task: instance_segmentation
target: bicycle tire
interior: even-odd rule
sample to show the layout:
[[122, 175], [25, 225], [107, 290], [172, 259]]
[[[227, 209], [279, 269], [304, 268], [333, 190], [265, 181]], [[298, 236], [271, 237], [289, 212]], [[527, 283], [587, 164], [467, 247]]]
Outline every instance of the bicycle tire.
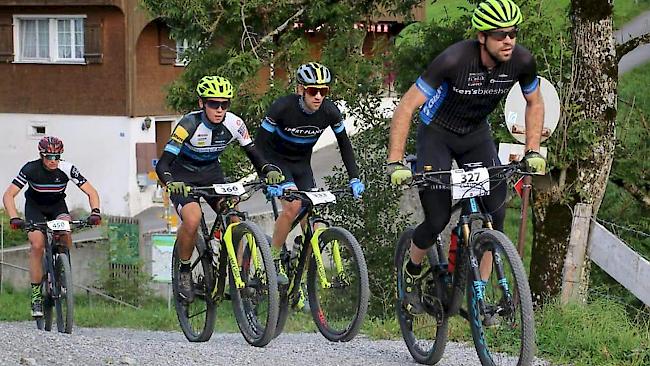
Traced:
[[74, 303], [73, 280], [70, 261], [67, 254], [61, 253], [56, 256], [54, 271], [56, 282], [58, 297], [54, 298], [54, 307], [56, 310], [57, 328], [59, 332], [71, 334], [72, 332], [74, 320]]
[[[307, 276], [307, 284], [308, 296], [312, 317], [320, 333], [327, 339], [334, 342], [346, 342], [351, 340], [357, 335], [366, 316], [370, 294], [367, 267], [361, 246], [351, 233], [342, 227], [329, 227], [322, 232], [319, 237], [319, 245], [323, 262], [330, 262], [324, 263], [326, 279], [333, 285], [329, 288], [322, 288], [318, 273], [318, 268], [314, 254], [310, 258]], [[333, 255], [336, 246], [338, 246], [343, 272], [338, 274]]]
[[172, 288], [175, 307], [180, 326], [187, 340], [191, 342], [204, 342], [209, 340], [213, 332], [216, 319], [216, 304], [212, 297], [212, 291], [214, 284], [213, 268], [211, 261], [210, 253], [206, 253], [206, 247], [204, 239], [202, 235], [197, 235], [194, 250], [192, 256], [192, 277], [194, 285], [194, 299], [190, 304], [179, 297], [178, 282], [180, 267], [180, 260], [178, 256], [178, 242], [174, 243], [172, 262]]
[[[270, 246], [265, 235], [257, 225], [247, 220], [236, 225], [233, 229], [232, 241], [237, 250], [239, 242], [244, 246], [241, 258], [241, 279], [246, 285], [243, 289], [238, 289], [232, 274], [233, 268], [231, 268], [229, 277], [231, 301], [236, 320], [241, 333], [247, 342], [253, 346], [264, 347], [275, 337], [278, 318], [279, 297], [276, 272], [271, 254]], [[259, 273], [252, 260], [255, 253], [261, 261], [262, 273]], [[248, 235], [252, 236], [256, 252], [251, 251], [251, 246], [247, 239]]]
[[47, 289], [49, 285], [48, 284], [47, 267], [45, 261], [45, 256], [48, 253], [44, 253], [43, 262], [43, 274], [44, 272], [43, 280], [41, 283], [41, 292], [43, 299], [43, 317], [38, 318], [36, 319], [37, 327], [40, 330], [51, 331], [52, 327], [53, 310], [54, 304], [51, 297], [50, 293]]
[[[409, 259], [408, 255], [414, 231], [414, 227], [408, 227], [401, 235], [397, 244], [395, 255], [395, 264], [397, 271], [397, 291], [398, 297], [395, 305], [397, 318], [403, 338], [410, 354], [417, 363], [428, 365], [436, 364], [442, 358], [448, 339], [448, 316], [443, 316], [441, 323], [433, 316], [427, 313], [415, 316], [409, 313], [404, 307], [402, 301], [403, 286], [401, 282], [404, 262]], [[427, 256], [429, 266], [433, 266], [438, 263], [437, 254], [433, 246], [429, 251]], [[444, 297], [444, 292], [438, 291], [439, 295]], [[441, 286], [434, 287], [440, 289]]]
[[[467, 288], [468, 312], [472, 336], [477, 353], [482, 365], [495, 366], [513, 363], [513, 357], [508, 354], [517, 354], [518, 360], [516, 365], [528, 365], [532, 364], [535, 351], [535, 328], [531, 294], [526, 273], [522, 262], [515, 247], [504, 234], [495, 230], [484, 229], [473, 235], [472, 245], [480, 265], [484, 253], [489, 250], [493, 256], [493, 269], [483, 293], [487, 311], [498, 320], [500, 324], [490, 327], [484, 326], [474, 287], [469, 280]], [[518, 297], [511, 293], [511, 288], [516, 292]], [[502, 288], [501, 283], [507, 284]], [[519, 333], [513, 338], [515, 332]], [[499, 275], [499, 270], [503, 275]]]
[[[274, 337], [278, 337], [282, 332], [286, 324], [289, 314], [290, 310], [289, 305], [289, 298], [288, 285], [279, 285], [279, 308], [278, 321], [276, 326], [275, 335]], [[285, 245], [283, 245], [281, 251], [280, 257], [284, 262], [285, 268], [289, 268], [289, 261], [284, 259], [291, 257], [290, 254]], [[289, 281], [292, 281], [292, 272], [286, 274], [289, 276]]]

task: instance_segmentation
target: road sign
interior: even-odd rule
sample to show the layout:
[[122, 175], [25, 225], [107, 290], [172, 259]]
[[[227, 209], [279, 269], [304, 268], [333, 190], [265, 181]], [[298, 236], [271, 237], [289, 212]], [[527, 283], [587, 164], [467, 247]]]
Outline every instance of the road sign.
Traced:
[[[525, 143], [525, 118], [526, 102], [518, 82], [511, 89], [506, 99], [504, 114], [508, 130], [515, 139], [521, 143]], [[560, 115], [560, 103], [558, 94], [554, 86], [545, 78], [539, 76], [541, 93], [544, 103], [544, 125], [543, 127], [541, 141], [548, 139], [557, 126]]]

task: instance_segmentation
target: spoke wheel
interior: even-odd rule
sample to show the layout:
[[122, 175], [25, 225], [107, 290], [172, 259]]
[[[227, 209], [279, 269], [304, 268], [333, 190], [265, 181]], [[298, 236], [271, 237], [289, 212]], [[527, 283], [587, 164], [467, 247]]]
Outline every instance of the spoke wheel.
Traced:
[[231, 299], [234, 313], [241, 332], [247, 342], [253, 346], [262, 347], [268, 344], [275, 336], [278, 319], [278, 311], [279, 297], [276, 273], [271, 254], [269, 243], [259, 227], [251, 222], [245, 221], [236, 225], [233, 229], [233, 244], [238, 254], [238, 262], [240, 266], [240, 277], [244, 284], [244, 288], [237, 288], [232, 271], [237, 269], [230, 268], [229, 278]]
[[[503, 233], [492, 230], [484, 230], [474, 237], [473, 248], [480, 264], [490, 260], [492, 269], [487, 283], [480, 294], [479, 283], [468, 283], [467, 292], [470, 325], [475, 346], [482, 365], [503, 365], [508, 364], [529, 365], [532, 361], [535, 349], [535, 334], [532, 301], [527, 277], [521, 260], [514, 246]], [[482, 298], [485, 304], [485, 314], [481, 313], [478, 298]]]
[[[369, 291], [368, 274], [365, 259], [360, 245], [350, 232], [340, 227], [329, 227], [319, 237], [319, 245], [324, 268], [323, 278], [318, 272], [317, 263], [313, 252], [309, 264], [307, 279], [308, 295], [312, 316], [321, 334], [330, 341], [345, 342], [352, 340], [358, 333], [367, 312], [369, 297]], [[329, 281], [329, 287], [323, 287], [323, 280]]]
[[[413, 315], [405, 309], [403, 304], [404, 284], [402, 283], [404, 263], [409, 260], [411, 240], [414, 232], [414, 228], [408, 228], [402, 234], [397, 245], [395, 257], [395, 264], [397, 271], [397, 291], [398, 297], [396, 305], [396, 312], [402, 335], [408, 349], [415, 361], [421, 364], [432, 365], [436, 363], [441, 359], [445, 349], [448, 337], [448, 317], [442, 313], [434, 314], [426, 313]], [[436, 298], [440, 299], [444, 296], [441, 287], [429, 276], [423, 280], [423, 295], [432, 306], [441, 309], [442, 305]], [[437, 263], [437, 255], [433, 247], [428, 252], [422, 271], [426, 270]]]
[[212, 297], [212, 291], [214, 284], [213, 268], [211, 262], [211, 253], [206, 252], [206, 246], [203, 237], [198, 235], [196, 240], [196, 244], [191, 259], [191, 270], [194, 293], [194, 297], [193, 301], [189, 303], [180, 297], [178, 283], [179, 283], [180, 261], [178, 254], [178, 243], [175, 243], [173, 252], [172, 265], [172, 288], [175, 307], [180, 326], [186, 338], [191, 342], [203, 342], [209, 340], [213, 332], [216, 318], [216, 304]]

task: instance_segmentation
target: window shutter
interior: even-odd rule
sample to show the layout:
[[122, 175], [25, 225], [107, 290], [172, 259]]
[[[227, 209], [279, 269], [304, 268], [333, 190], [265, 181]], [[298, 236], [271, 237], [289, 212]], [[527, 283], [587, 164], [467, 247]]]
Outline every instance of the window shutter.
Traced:
[[166, 25], [162, 24], [158, 24], [158, 36], [159, 40], [158, 44], [159, 54], [159, 63], [162, 65], [174, 65], [176, 62], [176, 42], [170, 38], [169, 34], [169, 30]]
[[103, 38], [103, 25], [101, 21], [93, 21], [85, 20], [84, 47], [84, 57], [87, 64], [101, 64], [103, 61], [102, 42]]
[[13, 26], [10, 20], [6, 19], [2, 19], [0, 22], [0, 62], [4, 62], [8, 63], [13, 61], [14, 57], [13, 50], [14, 52], [13, 43]]

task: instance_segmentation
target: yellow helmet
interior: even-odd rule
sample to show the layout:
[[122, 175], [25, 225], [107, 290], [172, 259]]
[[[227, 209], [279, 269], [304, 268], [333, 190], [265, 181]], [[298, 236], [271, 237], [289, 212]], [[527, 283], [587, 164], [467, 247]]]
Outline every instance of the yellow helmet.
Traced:
[[519, 7], [511, 0], [487, 0], [480, 3], [474, 11], [472, 19], [472, 23], [475, 29], [479, 31], [485, 31], [516, 26], [522, 22], [522, 15]]
[[230, 81], [224, 77], [218, 76], [204, 76], [198, 83], [196, 88], [198, 95], [202, 98], [227, 98], [229, 99], [233, 97], [234, 91], [233, 87]]

